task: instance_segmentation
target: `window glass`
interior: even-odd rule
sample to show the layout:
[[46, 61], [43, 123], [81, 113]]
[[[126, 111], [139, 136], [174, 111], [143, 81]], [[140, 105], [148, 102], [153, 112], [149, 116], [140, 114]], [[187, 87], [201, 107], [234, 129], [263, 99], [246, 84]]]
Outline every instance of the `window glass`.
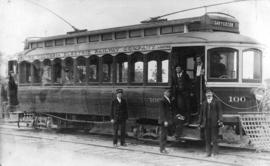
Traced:
[[169, 61], [167, 60], [163, 60], [162, 63], [162, 81], [160, 82], [164, 83], [168, 83], [168, 77], [169, 73], [168, 75], [169, 65]]
[[89, 35], [89, 40], [90, 42], [94, 42], [99, 41], [99, 35], [91, 35], [90, 37]]
[[141, 30], [131, 30], [129, 33], [130, 38], [141, 37]]
[[61, 59], [57, 58], [58, 59], [54, 59], [53, 64], [53, 82], [55, 83], [59, 83], [63, 82], [61, 80], [61, 77], [62, 73], [61, 75], [62, 68]]
[[37, 45], [38, 48], [42, 48], [43, 46], [43, 42], [38, 42]]
[[51, 73], [52, 73], [51, 71], [52, 69], [50, 60], [47, 59], [43, 61], [42, 77], [41, 80], [42, 78], [42, 84], [44, 85], [50, 83], [51, 83]]
[[86, 36], [82, 36], [77, 38], [77, 43], [86, 43], [87, 41], [87, 37]]
[[148, 61], [148, 83], [158, 83], [156, 82], [163, 83], [167, 83], [168, 81], [168, 73], [169, 69], [168, 58], [168, 54], [167, 52], [159, 51], [156, 51], [152, 52], [147, 55]]
[[112, 40], [112, 33], [105, 33], [107, 34], [102, 34], [102, 40], [104, 41], [108, 40]]
[[208, 77], [209, 79], [213, 79], [226, 80], [237, 79], [238, 75], [237, 76], [238, 64], [238, 51], [234, 49], [230, 48], [216, 48], [208, 50], [207, 62], [208, 64], [207, 68], [208, 72]]
[[57, 39], [59, 40], [55, 40], [55, 46], [63, 46], [64, 44], [64, 40], [62, 39]]
[[173, 32], [172, 26], [164, 26], [166, 27], [161, 27], [161, 34], [168, 34]]
[[126, 33], [127, 35], [126, 31], [122, 31], [120, 32], [116, 32], [115, 34], [115, 38], [118, 39], [125, 39], [126, 37]]
[[130, 76], [131, 82], [138, 83], [143, 83], [143, 71], [144, 67], [143, 60], [143, 54], [139, 53], [135, 53], [131, 55], [131, 62], [130, 67], [131, 73], [130, 73], [131, 75]]
[[148, 64], [148, 81], [149, 83], [153, 83], [157, 82], [157, 61], [151, 60], [153, 61], [149, 61]]
[[89, 82], [97, 82], [98, 80], [98, 66], [99, 62], [98, 64], [99, 60], [98, 57], [94, 55], [95, 56], [90, 56], [89, 59]]
[[116, 56], [116, 68], [117, 66], [116, 73], [117, 71], [116, 76], [116, 82], [119, 83], [124, 83], [128, 82], [128, 59], [126, 54], [121, 54]]
[[150, 29], [145, 29], [144, 31], [144, 35], [147, 36], [152, 36], [157, 35], [157, 29], [155, 28], [148, 28]]
[[86, 82], [86, 58], [84, 57], [78, 57], [77, 60], [77, 68], [76, 66], [77, 72], [77, 78], [76, 82], [77, 82], [81, 83]]
[[72, 58], [68, 57], [70, 58], [66, 58], [64, 61], [65, 66], [64, 69], [64, 82], [65, 84], [69, 84], [73, 83], [74, 79], [73, 70], [73, 63], [74, 63]]
[[53, 41], [52, 40], [50, 41], [46, 41], [45, 43], [45, 47], [52, 47], [53, 45]]
[[261, 51], [257, 50], [245, 50], [247, 51], [243, 51], [243, 79], [247, 81], [250, 80], [261, 80], [262, 76], [261, 69], [261, 59], [262, 55]]
[[103, 67], [102, 65], [103, 73], [103, 82], [112, 82], [112, 71], [113, 57], [110, 55], [105, 55], [102, 57]]
[[37, 48], [38, 47], [37, 43], [31, 43], [31, 49]]
[[67, 38], [66, 41], [66, 45], [71, 45], [75, 43], [74, 40], [74, 38]]
[[31, 64], [28, 62], [25, 61], [21, 62], [19, 66], [20, 66], [20, 83], [30, 83], [31, 81], [31, 74], [30, 70], [31, 68]]
[[33, 66], [33, 82], [36, 83], [40, 83], [41, 81], [41, 73], [40, 62], [38, 61], [34, 61]]

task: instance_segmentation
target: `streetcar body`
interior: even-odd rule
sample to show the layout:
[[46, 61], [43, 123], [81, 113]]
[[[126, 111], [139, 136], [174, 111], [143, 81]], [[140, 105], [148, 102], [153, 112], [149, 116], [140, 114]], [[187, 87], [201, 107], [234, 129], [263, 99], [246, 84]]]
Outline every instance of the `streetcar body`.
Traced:
[[[58, 119], [66, 121], [65, 125], [75, 122], [80, 124], [93, 122], [108, 122], [110, 118], [111, 102], [116, 89], [122, 88], [128, 105], [129, 119], [131, 130], [142, 124], [157, 126], [159, 115], [159, 102], [162, 98], [165, 89], [171, 87], [175, 64], [182, 64], [190, 78], [194, 81], [194, 59], [198, 54], [202, 55], [205, 66], [205, 85], [213, 90], [216, 96], [221, 103], [223, 112], [224, 122], [228, 124], [239, 124], [238, 116], [240, 112], [254, 111], [256, 107], [256, 101], [253, 90], [262, 85], [262, 48], [256, 41], [239, 33], [239, 23], [235, 18], [224, 15], [207, 14], [203, 16], [185, 19], [149, 23], [94, 31], [81, 32], [26, 41], [25, 51], [20, 54], [17, 67], [9, 67], [18, 73], [20, 110], [24, 112], [34, 112], [42, 116], [50, 116], [54, 118], [54, 122], [60, 127], [62, 123], [57, 123]], [[217, 52], [220, 56], [220, 61], [226, 68], [226, 74], [217, 77], [212, 60]], [[192, 84], [191, 100], [194, 101], [195, 88]], [[198, 111], [192, 102], [192, 111], [195, 117]], [[11, 66], [17, 64], [12, 62]]]

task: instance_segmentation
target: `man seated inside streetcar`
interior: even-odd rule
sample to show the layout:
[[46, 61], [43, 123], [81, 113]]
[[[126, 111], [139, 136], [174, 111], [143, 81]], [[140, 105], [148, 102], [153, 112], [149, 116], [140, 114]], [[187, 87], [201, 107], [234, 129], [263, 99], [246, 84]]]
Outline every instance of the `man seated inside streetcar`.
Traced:
[[215, 78], [219, 78], [223, 76], [227, 75], [226, 72], [226, 66], [221, 62], [222, 58], [218, 53], [214, 53], [216, 54], [212, 54], [210, 61], [210, 77]]

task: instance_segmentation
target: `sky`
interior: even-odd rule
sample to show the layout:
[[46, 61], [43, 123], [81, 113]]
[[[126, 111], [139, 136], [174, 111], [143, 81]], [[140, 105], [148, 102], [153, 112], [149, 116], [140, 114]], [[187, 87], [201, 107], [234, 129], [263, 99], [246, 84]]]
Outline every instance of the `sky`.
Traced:
[[[121, 26], [137, 24], [141, 21], [152, 17], [190, 8], [211, 4], [232, 1], [230, 0], [0, 0], [0, 18], [1, 22], [0, 31], [0, 51], [4, 55], [4, 59], [13, 55], [23, 50], [24, 40], [29, 37], [43, 37], [64, 34], [72, 29], [70, 26], [47, 10], [33, 3], [36, 3], [53, 11], [79, 29], [84, 29], [93, 30]], [[166, 17], [169, 19], [176, 19], [203, 15], [205, 11], [210, 12], [223, 12], [232, 15], [238, 19], [240, 23], [240, 33], [247, 36], [254, 38], [265, 46], [264, 55], [264, 74], [264, 78], [270, 78], [270, 8], [270, 0], [255, 0], [251, 1], [241, 2], [203, 9], [195, 10]]]

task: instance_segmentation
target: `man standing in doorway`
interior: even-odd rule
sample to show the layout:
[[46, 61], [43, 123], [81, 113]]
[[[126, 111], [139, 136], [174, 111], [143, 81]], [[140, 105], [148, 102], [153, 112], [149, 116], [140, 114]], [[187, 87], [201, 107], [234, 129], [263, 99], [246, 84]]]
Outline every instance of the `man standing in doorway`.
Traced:
[[213, 97], [213, 92], [209, 89], [207, 89], [206, 94], [206, 100], [203, 102], [202, 109], [200, 117], [200, 128], [203, 128], [204, 130], [204, 136], [205, 140], [206, 152], [208, 157], [212, 155], [217, 155], [218, 151], [218, 146], [217, 142], [218, 136], [218, 128], [222, 126], [223, 126], [222, 119], [222, 112], [220, 103], [215, 99]]
[[116, 147], [117, 147], [118, 137], [118, 131], [120, 127], [121, 133], [120, 140], [121, 146], [127, 146], [125, 142], [125, 137], [126, 133], [125, 131], [126, 125], [126, 121], [128, 118], [127, 104], [125, 99], [122, 98], [123, 92], [123, 90], [121, 89], [117, 89], [116, 92], [116, 98], [112, 101], [111, 108], [111, 121], [113, 124], [114, 133], [113, 138], [113, 146]]
[[201, 106], [203, 99], [204, 96], [203, 96], [205, 89], [205, 84], [204, 75], [205, 71], [204, 69], [204, 65], [202, 61], [201, 56], [197, 55], [195, 61], [195, 69], [194, 73], [195, 79], [195, 95], [197, 107], [197, 112], [199, 112], [201, 108]]
[[189, 77], [180, 65], [177, 65], [175, 68], [175, 74], [172, 82], [172, 86], [174, 95], [176, 98], [178, 113], [184, 115], [185, 117], [185, 124], [187, 125], [189, 124], [191, 119], [190, 118], [191, 113], [190, 106], [190, 98], [191, 82]]

